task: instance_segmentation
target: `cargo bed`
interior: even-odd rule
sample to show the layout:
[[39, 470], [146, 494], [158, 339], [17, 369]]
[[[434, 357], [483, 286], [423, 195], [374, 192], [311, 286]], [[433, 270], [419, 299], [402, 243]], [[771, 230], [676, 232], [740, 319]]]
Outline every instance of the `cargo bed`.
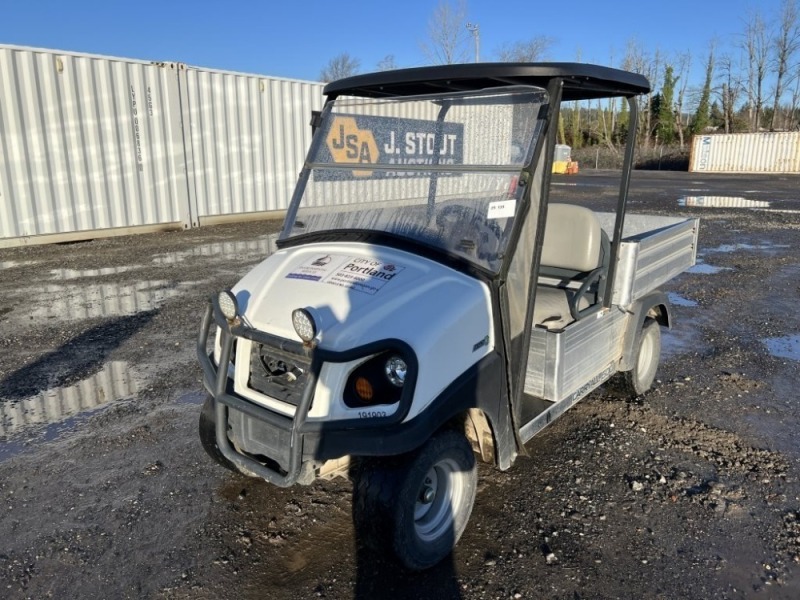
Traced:
[[[629, 323], [627, 308], [636, 301], [695, 264], [699, 219], [629, 214], [626, 219], [613, 290], [611, 308], [571, 323], [562, 330], [553, 330], [536, 326], [532, 330], [524, 388], [529, 400], [524, 404], [537, 407], [544, 413], [550, 404], [563, 401], [565, 410], [602, 383], [615, 372], [623, 352], [625, 335]], [[611, 237], [615, 215], [608, 213], [595, 213], [605, 232]], [[526, 428], [532, 436], [541, 427]], [[525, 415], [524, 422], [534, 415]]]

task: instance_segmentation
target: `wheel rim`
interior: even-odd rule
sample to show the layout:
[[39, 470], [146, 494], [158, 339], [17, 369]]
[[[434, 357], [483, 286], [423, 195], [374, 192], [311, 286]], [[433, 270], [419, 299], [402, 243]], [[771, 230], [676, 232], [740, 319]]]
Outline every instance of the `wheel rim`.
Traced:
[[443, 459], [434, 464], [425, 476], [419, 491], [414, 509], [415, 531], [422, 540], [429, 542], [438, 538], [449, 530], [453, 524], [454, 518], [464, 500], [464, 474], [459, 467], [456, 461], [449, 459]]
[[653, 357], [655, 344], [653, 335], [645, 335], [642, 340], [637, 365], [637, 372], [640, 376], [640, 377], [648, 375]]

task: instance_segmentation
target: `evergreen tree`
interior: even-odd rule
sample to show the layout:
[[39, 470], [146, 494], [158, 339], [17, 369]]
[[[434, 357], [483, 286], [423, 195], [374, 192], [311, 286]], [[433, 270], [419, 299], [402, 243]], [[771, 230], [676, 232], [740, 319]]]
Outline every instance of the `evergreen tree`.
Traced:
[[717, 129], [724, 128], [725, 122], [725, 117], [720, 105], [717, 101], [714, 101], [710, 108], [710, 119], [709, 124], [713, 127]]
[[713, 50], [709, 55], [706, 72], [706, 77], [699, 104], [695, 113], [691, 127], [692, 134], [699, 134], [703, 133], [709, 123], [709, 117], [711, 90], [713, 74]]
[[675, 135], [674, 91], [677, 79], [674, 75], [673, 67], [668, 65], [665, 69], [663, 85], [659, 97], [656, 129], [659, 141], [664, 144], [670, 144], [674, 141]]

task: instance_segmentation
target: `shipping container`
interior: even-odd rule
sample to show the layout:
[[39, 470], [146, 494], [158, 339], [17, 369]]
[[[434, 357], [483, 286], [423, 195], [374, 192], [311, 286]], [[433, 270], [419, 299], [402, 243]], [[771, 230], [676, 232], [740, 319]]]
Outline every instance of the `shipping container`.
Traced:
[[697, 135], [693, 139], [690, 166], [691, 172], [730, 173], [800, 173], [800, 132], [772, 132], [762, 133]]
[[154, 63], [65, 52], [0, 45], [0, 246], [37, 242], [39, 237], [52, 241], [75, 238], [76, 233], [115, 229], [125, 232], [133, 228], [187, 227], [191, 225], [179, 108], [179, 94], [175, 63]]
[[321, 110], [324, 84], [204, 69], [197, 67], [187, 67], [180, 71], [181, 89], [185, 90], [186, 144], [191, 193], [201, 224], [212, 223], [227, 215], [241, 216], [287, 209], [312, 136], [310, 122], [312, 111]]
[[239, 220], [286, 209], [311, 139], [310, 112], [321, 109], [323, 84], [190, 67], [178, 62], [152, 62], [41, 49], [0, 45], [0, 247], [63, 241], [166, 229], [187, 228], [227, 220]]

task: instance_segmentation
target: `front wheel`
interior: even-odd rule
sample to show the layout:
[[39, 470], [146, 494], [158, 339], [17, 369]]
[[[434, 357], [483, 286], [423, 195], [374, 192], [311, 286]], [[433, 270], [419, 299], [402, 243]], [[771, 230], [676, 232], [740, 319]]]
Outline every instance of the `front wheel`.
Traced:
[[358, 532], [372, 548], [391, 548], [396, 557], [409, 569], [421, 570], [434, 566], [450, 553], [465, 529], [473, 507], [477, 485], [477, 473], [475, 459], [471, 446], [462, 433], [451, 430], [443, 430], [431, 438], [416, 452], [389, 462], [372, 461], [365, 464], [356, 483], [354, 503], [354, 516]]
[[635, 351], [635, 362], [632, 370], [621, 373], [623, 386], [627, 395], [634, 397], [640, 396], [650, 390], [654, 381], [660, 359], [661, 349], [661, 336], [659, 323], [651, 318], [646, 318]]

